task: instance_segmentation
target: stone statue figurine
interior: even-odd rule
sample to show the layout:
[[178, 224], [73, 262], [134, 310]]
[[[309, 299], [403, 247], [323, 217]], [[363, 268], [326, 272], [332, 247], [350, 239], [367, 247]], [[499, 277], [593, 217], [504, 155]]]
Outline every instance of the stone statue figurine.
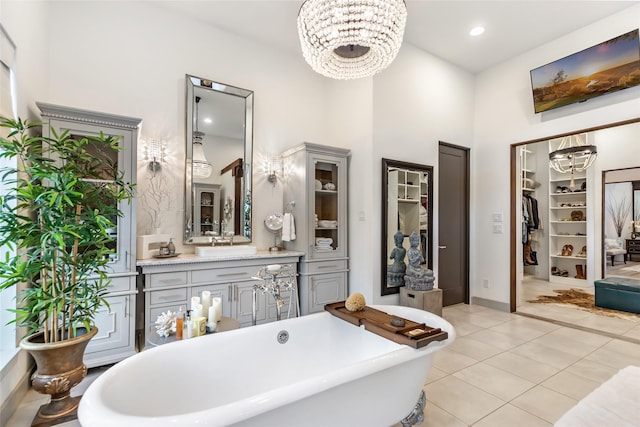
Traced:
[[422, 253], [418, 247], [420, 242], [419, 236], [416, 232], [412, 232], [409, 238], [410, 248], [407, 252], [407, 256], [409, 261], [409, 265], [406, 269], [406, 273], [404, 277], [404, 282], [406, 287], [411, 290], [420, 291], [424, 291], [433, 289], [435, 277], [432, 270], [422, 266], [421, 264], [425, 261]]
[[404, 239], [404, 235], [399, 229], [394, 235], [395, 246], [391, 252], [390, 259], [393, 259], [393, 265], [388, 266], [387, 281], [388, 286], [398, 287], [404, 285], [406, 266], [404, 261], [406, 253], [406, 249], [402, 246]]

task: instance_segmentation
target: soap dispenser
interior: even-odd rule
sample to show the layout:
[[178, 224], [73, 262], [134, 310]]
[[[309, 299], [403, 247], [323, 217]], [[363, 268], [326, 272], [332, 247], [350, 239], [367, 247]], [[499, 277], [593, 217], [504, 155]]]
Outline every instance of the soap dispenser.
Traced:
[[192, 338], [193, 336], [193, 326], [191, 320], [191, 311], [193, 310], [187, 310], [186, 313], [187, 313], [185, 323], [186, 321], [187, 329], [187, 333], [186, 338]]
[[170, 255], [175, 255], [176, 250], [175, 245], [173, 242], [173, 238], [170, 238], [168, 245], [169, 256]]

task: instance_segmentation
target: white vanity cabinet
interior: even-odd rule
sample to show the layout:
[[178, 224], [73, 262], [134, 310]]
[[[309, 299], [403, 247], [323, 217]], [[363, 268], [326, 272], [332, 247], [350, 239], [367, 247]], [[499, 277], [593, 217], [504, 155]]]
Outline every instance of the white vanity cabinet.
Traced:
[[303, 251], [305, 255], [300, 264], [300, 302], [302, 315], [324, 310], [324, 305], [330, 303], [346, 299], [348, 290], [347, 203], [347, 183], [349, 150], [308, 143], [304, 143], [283, 153], [282, 157], [285, 174], [283, 181], [284, 205], [290, 207], [294, 216], [297, 235], [296, 240], [286, 243], [287, 248]]
[[[253, 285], [259, 282], [254, 278], [262, 267], [272, 264], [292, 264], [296, 267], [302, 253], [294, 251], [285, 251], [274, 253], [259, 251], [257, 255], [220, 259], [200, 258], [194, 255], [183, 255], [177, 258], [158, 260], [139, 260], [138, 264], [144, 277], [145, 315], [145, 333], [150, 333], [158, 315], [169, 310], [175, 312], [181, 307], [185, 310], [190, 309], [191, 296], [200, 296], [204, 290], [210, 292], [211, 297], [220, 297], [222, 301], [222, 315], [238, 320], [241, 326], [250, 326], [252, 322], [253, 300]], [[257, 293], [257, 324], [276, 321], [275, 304], [271, 296]], [[283, 293], [284, 299], [289, 295]]]
[[[109, 303], [109, 307], [103, 305], [96, 315], [95, 322], [99, 332], [89, 343], [85, 351], [84, 362], [89, 367], [114, 363], [136, 353], [135, 332], [136, 283], [135, 248], [136, 234], [135, 225], [136, 207], [135, 198], [130, 201], [122, 201], [118, 207], [124, 216], [117, 218], [117, 227], [113, 230], [114, 244], [114, 255], [108, 265], [111, 282], [105, 299]], [[51, 136], [51, 127], [58, 132], [69, 130], [71, 136], [80, 138], [92, 135], [96, 136], [103, 132], [107, 135], [119, 137], [118, 145], [124, 149], [119, 151], [115, 150], [106, 153], [123, 174], [124, 180], [133, 184], [137, 181], [136, 155], [138, 132], [142, 119], [127, 117], [84, 110], [37, 102], [41, 112], [43, 124], [43, 135], [47, 137]]]

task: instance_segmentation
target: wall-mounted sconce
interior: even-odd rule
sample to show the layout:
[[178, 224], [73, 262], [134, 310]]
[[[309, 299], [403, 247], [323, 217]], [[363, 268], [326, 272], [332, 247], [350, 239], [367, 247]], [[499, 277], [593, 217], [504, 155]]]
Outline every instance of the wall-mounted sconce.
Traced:
[[280, 172], [281, 165], [280, 158], [272, 156], [267, 160], [266, 171], [267, 178], [269, 182], [275, 185], [277, 181], [278, 176]]
[[161, 140], [156, 139], [147, 140], [143, 145], [144, 151], [144, 158], [148, 163], [148, 168], [153, 172], [157, 171], [161, 169], [161, 164], [165, 162], [165, 146]]

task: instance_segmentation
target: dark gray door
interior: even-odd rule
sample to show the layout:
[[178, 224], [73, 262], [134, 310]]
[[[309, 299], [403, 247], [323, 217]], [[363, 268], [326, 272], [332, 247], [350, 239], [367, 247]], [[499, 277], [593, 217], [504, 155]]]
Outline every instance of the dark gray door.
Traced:
[[443, 289], [443, 305], [448, 306], [453, 304], [469, 302], [469, 200], [469, 149], [459, 147], [441, 142], [439, 146], [439, 182], [438, 187], [439, 191], [438, 230], [439, 230], [438, 287]]

